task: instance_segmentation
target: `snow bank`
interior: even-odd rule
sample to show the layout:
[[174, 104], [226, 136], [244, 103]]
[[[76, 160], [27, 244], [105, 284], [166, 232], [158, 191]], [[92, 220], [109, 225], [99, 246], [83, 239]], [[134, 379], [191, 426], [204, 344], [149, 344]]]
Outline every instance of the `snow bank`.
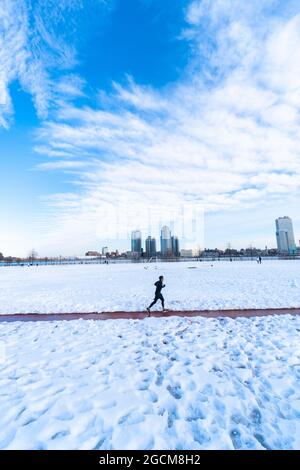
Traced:
[[[99, 322], [78, 320], [72, 322], [0, 323], [0, 342], [2, 354], [0, 360], [0, 449], [264, 449], [300, 449], [300, 317], [287, 316], [228, 319], [187, 319], [176, 317], [165, 319], [150, 318], [142, 321], [124, 320]], [[249, 279], [250, 266], [246, 270]]]
[[[167, 307], [174, 310], [189, 309], [219, 309], [300, 307], [300, 261], [267, 261], [260, 265], [255, 262], [224, 262], [206, 263], [179, 263], [133, 264], [12, 267], [0, 269], [0, 314], [19, 313], [42, 313], [112, 311], [123, 310], [127, 311], [144, 310], [153, 298], [154, 290], [153, 284], [161, 273], [165, 276], [166, 287], [163, 291]], [[192, 265], [195, 269], [189, 269]]]

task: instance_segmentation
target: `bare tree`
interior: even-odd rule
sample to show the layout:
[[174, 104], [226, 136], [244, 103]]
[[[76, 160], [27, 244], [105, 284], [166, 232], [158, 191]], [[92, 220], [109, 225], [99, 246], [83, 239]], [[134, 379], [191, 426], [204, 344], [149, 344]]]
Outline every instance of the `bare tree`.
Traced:
[[33, 261], [38, 258], [38, 253], [34, 250], [36, 249], [32, 249], [29, 254], [28, 257], [29, 260], [32, 261]]

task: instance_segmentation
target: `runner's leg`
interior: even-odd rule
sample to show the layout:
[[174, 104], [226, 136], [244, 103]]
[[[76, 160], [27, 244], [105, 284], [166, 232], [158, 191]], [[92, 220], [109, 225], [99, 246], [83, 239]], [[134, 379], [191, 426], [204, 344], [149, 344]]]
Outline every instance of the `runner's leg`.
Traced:
[[155, 297], [153, 301], [149, 306], [148, 309], [150, 309], [155, 303], [156, 305], [157, 300], [158, 302], [159, 297]]

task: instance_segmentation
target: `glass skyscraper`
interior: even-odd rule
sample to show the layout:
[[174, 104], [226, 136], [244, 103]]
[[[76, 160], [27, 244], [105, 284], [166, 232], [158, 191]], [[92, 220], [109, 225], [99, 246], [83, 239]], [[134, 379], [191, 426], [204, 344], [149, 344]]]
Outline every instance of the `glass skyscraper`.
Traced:
[[171, 256], [172, 254], [172, 246], [171, 233], [169, 227], [165, 226], [163, 226], [161, 230], [161, 235], [160, 239], [161, 245], [161, 255], [164, 256]]
[[142, 240], [141, 231], [137, 230], [131, 232], [131, 252], [136, 253], [141, 253], [142, 249]]
[[275, 221], [276, 227], [276, 235], [278, 251], [282, 253], [294, 253], [296, 250], [296, 246], [295, 241], [292, 221], [289, 217], [285, 216], [286, 217], [280, 217]]
[[156, 240], [150, 236], [148, 236], [145, 242], [146, 256], [150, 258], [156, 256]]
[[180, 256], [179, 244], [179, 240], [177, 236], [172, 236], [171, 239], [172, 248], [172, 252], [173, 256], [177, 257]]

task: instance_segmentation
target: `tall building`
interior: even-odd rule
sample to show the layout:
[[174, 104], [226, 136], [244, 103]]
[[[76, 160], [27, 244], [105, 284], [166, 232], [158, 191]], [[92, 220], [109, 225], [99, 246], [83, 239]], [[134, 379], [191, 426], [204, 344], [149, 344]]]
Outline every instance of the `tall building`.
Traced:
[[109, 251], [107, 246], [103, 247], [102, 248], [102, 255], [106, 256], [106, 255]]
[[161, 252], [162, 256], [171, 256], [172, 254], [172, 246], [171, 233], [169, 227], [165, 226], [163, 226], [161, 230], [161, 235], [160, 239], [161, 247]]
[[172, 252], [173, 256], [177, 257], [180, 256], [179, 241], [178, 237], [176, 236], [172, 236], [171, 238]]
[[289, 217], [285, 216], [284, 217], [280, 217], [275, 221], [276, 227], [276, 235], [278, 251], [284, 253], [292, 253], [296, 251], [296, 247], [292, 221]]
[[145, 242], [145, 244], [146, 256], [149, 258], [155, 256], [156, 256], [156, 240], [150, 236], [148, 236]]
[[131, 232], [131, 252], [140, 254], [142, 251], [142, 240], [141, 231], [137, 230]]

